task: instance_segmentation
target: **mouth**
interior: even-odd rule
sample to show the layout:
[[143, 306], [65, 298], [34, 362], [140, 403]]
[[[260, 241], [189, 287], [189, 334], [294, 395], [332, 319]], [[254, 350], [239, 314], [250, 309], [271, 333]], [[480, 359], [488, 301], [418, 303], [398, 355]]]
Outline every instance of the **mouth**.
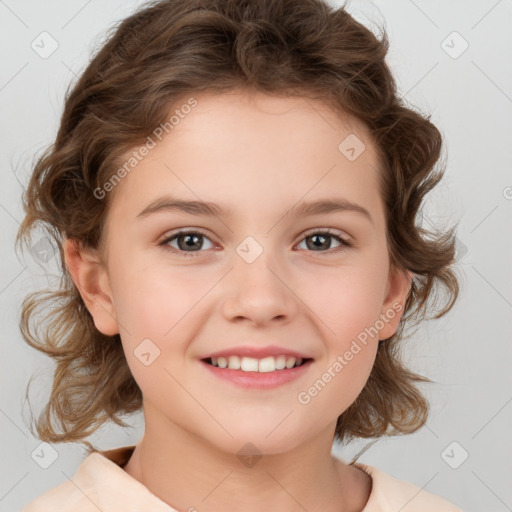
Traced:
[[199, 360], [211, 376], [238, 388], [256, 391], [268, 390], [276, 388], [292, 382], [306, 375], [313, 362], [313, 358], [298, 358], [283, 355], [275, 357], [270, 356], [259, 359], [248, 357], [233, 356], [223, 357], [207, 357]]
[[310, 358], [299, 358], [282, 355], [276, 357], [272, 356], [261, 358], [243, 357], [234, 355], [226, 357], [207, 357], [200, 360], [211, 366], [228, 370], [257, 373], [283, 372], [309, 364], [314, 359]]

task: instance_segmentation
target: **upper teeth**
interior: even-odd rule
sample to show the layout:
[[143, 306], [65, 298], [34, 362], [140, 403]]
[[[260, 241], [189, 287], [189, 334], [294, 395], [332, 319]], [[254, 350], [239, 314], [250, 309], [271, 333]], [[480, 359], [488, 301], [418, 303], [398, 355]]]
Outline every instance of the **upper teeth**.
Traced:
[[258, 359], [249, 357], [241, 357], [234, 355], [235, 356], [211, 358], [212, 365], [222, 368], [228, 367], [229, 369], [240, 370], [248, 372], [269, 372], [286, 368], [290, 368], [302, 364], [303, 360], [302, 358], [289, 357], [282, 355], [276, 357], [270, 356], [262, 359]]

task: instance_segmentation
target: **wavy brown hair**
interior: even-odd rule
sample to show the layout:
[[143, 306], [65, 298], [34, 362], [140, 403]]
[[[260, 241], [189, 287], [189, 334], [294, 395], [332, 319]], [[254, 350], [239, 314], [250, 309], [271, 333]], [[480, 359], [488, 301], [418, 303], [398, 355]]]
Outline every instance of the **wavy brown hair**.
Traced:
[[[413, 272], [418, 278], [413, 280], [398, 330], [390, 339], [380, 341], [372, 373], [356, 401], [338, 418], [334, 437], [340, 441], [416, 432], [427, 420], [429, 405], [416, 383], [434, 381], [408, 370], [400, 359], [405, 326], [416, 325], [432, 313], [435, 319], [449, 312], [460, 291], [455, 269], [455, 226], [445, 231], [426, 231], [417, 221], [424, 197], [443, 177], [444, 167], [438, 168], [443, 137], [427, 116], [404, 104], [385, 59], [389, 43], [384, 29], [379, 38], [341, 7], [337, 8], [318, 0], [163, 0], [148, 3], [113, 27], [77, 82], [66, 91], [65, 105], [55, 142], [37, 158], [23, 201], [26, 214], [18, 233], [16, 244], [28, 243], [36, 225], [45, 229], [51, 243], [58, 249], [62, 274], [59, 289], [33, 292], [23, 301], [20, 326], [27, 344], [53, 358], [56, 364], [50, 398], [36, 423], [37, 437], [48, 442], [78, 441], [96, 450], [85, 438], [109, 420], [126, 427], [120, 416], [141, 410], [143, 396], [127, 365], [119, 335], [107, 336], [98, 331], [64, 264], [62, 245], [64, 238], [71, 238], [83, 247], [100, 248], [104, 242], [103, 228], [112, 194], [100, 199], [94, 192], [111, 178], [129, 150], [142, 145], [155, 128], [168, 119], [169, 114], [183, 98], [203, 92], [221, 93], [237, 89], [321, 100], [339, 113], [363, 121], [379, 154], [379, 186], [386, 208], [386, 236], [392, 267]], [[435, 304], [443, 294], [445, 303], [435, 312]], [[37, 312], [42, 311], [42, 319], [34, 320]]]

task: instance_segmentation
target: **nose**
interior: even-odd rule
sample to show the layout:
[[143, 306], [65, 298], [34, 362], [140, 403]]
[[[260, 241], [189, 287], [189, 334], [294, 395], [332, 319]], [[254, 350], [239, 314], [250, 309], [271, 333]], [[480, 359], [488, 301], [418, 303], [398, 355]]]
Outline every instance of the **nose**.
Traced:
[[293, 290], [293, 284], [289, 274], [278, 264], [277, 260], [265, 251], [250, 263], [237, 255], [234, 259], [234, 267], [230, 273], [224, 294], [222, 311], [228, 321], [242, 322], [244, 321], [259, 326], [275, 322], [285, 323], [290, 321], [299, 311], [298, 299]]

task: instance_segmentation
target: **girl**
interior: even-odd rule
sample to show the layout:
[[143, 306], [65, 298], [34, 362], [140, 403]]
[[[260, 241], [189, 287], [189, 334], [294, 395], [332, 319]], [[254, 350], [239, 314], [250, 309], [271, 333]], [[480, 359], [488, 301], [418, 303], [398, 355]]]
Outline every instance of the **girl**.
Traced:
[[[443, 176], [434, 170], [443, 140], [431, 121], [402, 105], [385, 58], [388, 46], [385, 32], [380, 40], [341, 8], [335, 9], [318, 0], [163, 0], [150, 4], [123, 21], [89, 65], [68, 96], [55, 144], [38, 160], [24, 198], [25, 216], [17, 241], [27, 240], [36, 222], [45, 225], [59, 247], [63, 273], [62, 289], [28, 296], [23, 304], [22, 331], [27, 343], [55, 359], [56, 369], [50, 400], [35, 426], [39, 438], [48, 442], [82, 441], [90, 451], [73, 477], [29, 503], [24, 511], [297, 511], [461, 511], [453, 503], [354, 459], [348, 463], [331, 455], [332, 442], [415, 432], [427, 422], [428, 404], [415, 383], [431, 381], [404, 368], [398, 356], [405, 327], [425, 319], [438, 286], [446, 288], [448, 300], [435, 319], [449, 311], [458, 295], [458, 282], [454, 269], [454, 232], [428, 233], [415, 222], [424, 197]], [[120, 416], [143, 410], [146, 430], [138, 445], [101, 452], [85, 439], [109, 419], [125, 427]], [[47, 308], [47, 323], [39, 338], [29, 324], [39, 307]]]

